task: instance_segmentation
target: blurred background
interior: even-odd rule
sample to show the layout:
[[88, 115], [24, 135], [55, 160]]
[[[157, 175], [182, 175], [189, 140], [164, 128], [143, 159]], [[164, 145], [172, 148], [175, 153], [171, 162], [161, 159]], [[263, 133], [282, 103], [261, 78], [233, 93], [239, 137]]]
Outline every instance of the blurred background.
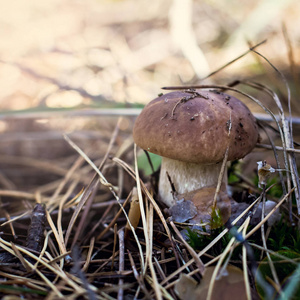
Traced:
[[[299, 105], [300, 15], [300, 0], [229, 0], [225, 1], [209, 0], [99, 0], [1, 1], [0, 22], [0, 140], [1, 188], [27, 188], [31, 184], [27, 174], [34, 163], [23, 158], [55, 160], [67, 169], [66, 157], [75, 153], [62, 137], [62, 133], [67, 133], [95, 158], [103, 156], [119, 115], [125, 116], [119, 123], [120, 135], [116, 141], [114, 155], [127, 139], [131, 141], [131, 132], [134, 116], [138, 114], [141, 107], [161, 92], [161, 87], [195, 83], [216, 83], [224, 85], [236, 80], [250, 79], [266, 84], [278, 92], [284, 103], [287, 94], [282, 81], [271, 67], [258, 55], [250, 53], [208, 79], [201, 80], [211, 73], [247, 51], [249, 47], [266, 40], [257, 50], [271, 61], [287, 78], [291, 88], [293, 113], [296, 118], [300, 112]], [[262, 112], [258, 106], [246, 100], [252, 112]], [[248, 89], [247, 92], [257, 95], [258, 91]], [[41, 166], [37, 172], [41, 180]], [[47, 173], [45, 183], [50, 180]], [[262, 99], [268, 105], [269, 99]], [[18, 172], [14, 169], [19, 163]]]

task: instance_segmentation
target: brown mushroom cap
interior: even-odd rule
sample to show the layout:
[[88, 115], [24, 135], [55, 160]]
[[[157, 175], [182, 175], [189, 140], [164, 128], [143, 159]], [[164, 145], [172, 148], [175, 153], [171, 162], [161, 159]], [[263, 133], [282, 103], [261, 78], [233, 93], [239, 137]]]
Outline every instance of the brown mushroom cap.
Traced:
[[258, 131], [256, 122], [254, 117], [249, 110], [241, 101], [234, 97], [219, 92], [202, 90], [198, 91], [184, 92], [178, 91], [165, 94], [155, 99], [145, 106], [141, 113], [136, 120], [133, 131], [133, 137], [136, 144], [147, 151], [169, 158], [186, 162], [199, 163], [216, 163], [222, 161], [227, 148], [229, 145], [229, 151], [228, 160], [235, 160], [243, 157], [253, 149], [258, 139]]

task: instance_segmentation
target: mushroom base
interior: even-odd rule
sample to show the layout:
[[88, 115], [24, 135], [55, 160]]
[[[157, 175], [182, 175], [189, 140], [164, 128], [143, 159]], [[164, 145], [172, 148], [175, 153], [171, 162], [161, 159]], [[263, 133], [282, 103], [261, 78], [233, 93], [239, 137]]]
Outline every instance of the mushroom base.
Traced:
[[[189, 163], [178, 161], [171, 159], [163, 157], [162, 160], [159, 184], [159, 199], [163, 202], [169, 207], [173, 206], [176, 202], [176, 197], [173, 196], [171, 184], [168, 178], [167, 173], [169, 174], [171, 182], [173, 184], [177, 194], [183, 194], [200, 189], [204, 187], [216, 187], [221, 169], [222, 163], [206, 165], [201, 164]], [[222, 191], [226, 192], [227, 178], [227, 174], [224, 174], [222, 185], [224, 187]]]
[[226, 191], [223, 185], [221, 190], [217, 196], [215, 204], [214, 199], [216, 191], [216, 187], [205, 187], [195, 191], [180, 195], [180, 199], [181, 198], [192, 201], [195, 206], [197, 210], [196, 216], [189, 220], [189, 223], [198, 224], [208, 223], [205, 227], [207, 229], [213, 229], [218, 228], [222, 226], [227, 222], [231, 215], [231, 200]]

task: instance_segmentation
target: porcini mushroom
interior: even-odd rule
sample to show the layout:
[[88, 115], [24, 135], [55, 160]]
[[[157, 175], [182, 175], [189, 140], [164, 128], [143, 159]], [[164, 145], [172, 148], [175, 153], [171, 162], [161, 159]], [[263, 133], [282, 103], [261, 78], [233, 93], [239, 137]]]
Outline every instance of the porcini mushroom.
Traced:
[[[244, 103], [232, 96], [215, 91], [201, 90], [182, 91], [170, 92], [155, 99], [146, 106], [136, 120], [133, 131], [133, 137], [136, 144], [143, 149], [162, 156], [162, 160], [159, 184], [159, 199], [169, 207], [176, 205], [176, 199], [173, 195], [170, 180], [173, 184], [178, 194], [185, 194], [205, 188], [216, 188], [222, 163], [225, 153], [228, 147], [228, 161], [242, 158], [253, 149], [258, 139], [258, 131], [255, 119]], [[224, 175], [221, 192], [226, 193], [227, 179]]]

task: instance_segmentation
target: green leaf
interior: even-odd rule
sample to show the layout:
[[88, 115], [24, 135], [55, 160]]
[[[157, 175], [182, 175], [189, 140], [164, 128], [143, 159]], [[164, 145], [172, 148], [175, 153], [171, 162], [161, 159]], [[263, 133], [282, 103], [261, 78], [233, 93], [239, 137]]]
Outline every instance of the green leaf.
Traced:
[[[153, 173], [152, 172], [151, 166], [148, 160], [147, 156], [144, 151], [138, 156], [137, 161], [139, 170], [143, 171], [146, 176], [147, 176]], [[157, 171], [161, 164], [161, 156], [148, 152], [150, 158], [155, 172], [156, 171]]]

